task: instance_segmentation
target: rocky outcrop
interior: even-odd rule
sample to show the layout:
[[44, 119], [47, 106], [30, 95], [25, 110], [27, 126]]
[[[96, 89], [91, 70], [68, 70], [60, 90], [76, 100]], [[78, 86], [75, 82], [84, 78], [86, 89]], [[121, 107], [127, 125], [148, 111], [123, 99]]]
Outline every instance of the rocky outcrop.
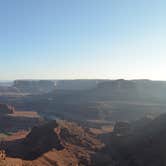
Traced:
[[120, 121], [116, 122], [116, 123], [114, 127], [113, 134], [117, 136], [123, 136], [127, 135], [130, 131], [130, 124], [127, 122]]
[[2, 104], [1, 102], [0, 107], [0, 115], [10, 114], [14, 113], [15, 109], [14, 107], [6, 104]]
[[[101, 158], [95, 158], [96, 164], [97, 165], [101, 165], [110, 166], [111, 164], [117, 166], [164, 166], [166, 162], [166, 142], [165, 144], [166, 136], [166, 114], [164, 114], [153, 120], [149, 120], [145, 119], [144, 118], [145, 122], [142, 120], [130, 124], [131, 129], [130, 132], [123, 134], [123, 137], [119, 137], [119, 135], [113, 133], [108, 135], [109, 139], [106, 143], [107, 145], [104, 150], [100, 153]], [[123, 127], [124, 129], [129, 125], [123, 124], [122, 123], [117, 125], [115, 132], [119, 133], [123, 132]], [[137, 124], [140, 123], [142, 124]]]
[[32, 130], [27, 136], [23, 142], [24, 145], [26, 145], [26, 151], [28, 152], [26, 157], [30, 158], [34, 158], [40, 156], [44, 153], [49, 151], [50, 150], [54, 149], [58, 150], [62, 150], [64, 147], [61, 142], [61, 140], [57, 132], [56, 131], [57, 126], [58, 128], [58, 124], [55, 122], [57, 121], [52, 121], [52, 122], [41, 126], [35, 127]]
[[[63, 166], [64, 165], [70, 161], [72, 165], [73, 164], [76, 165], [75, 162], [79, 165], [80, 164], [88, 166], [92, 165], [91, 164], [91, 155], [97, 150], [103, 146], [95, 137], [94, 135], [88, 132], [83, 128], [74, 123], [72, 123], [65, 121], [52, 121], [50, 122], [33, 128], [29, 134], [23, 139], [12, 142], [5, 142], [6, 146], [2, 149], [6, 150], [7, 156], [19, 158], [26, 160], [35, 160], [47, 153], [54, 153], [55, 156], [59, 156], [57, 163], [59, 159], [60, 160], [64, 162]], [[67, 158], [63, 157], [67, 155]], [[69, 159], [71, 160], [67, 161], [65, 161]], [[53, 161], [56, 162], [56, 160]]]
[[10, 105], [0, 103], [0, 133], [16, 132], [20, 130], [28, 130], [33, 127], [37, 125], [39, 125], [43, 124], [44, 120], [35, 112], [25, 111], [19, 111], [15, 110], [15, 107]]

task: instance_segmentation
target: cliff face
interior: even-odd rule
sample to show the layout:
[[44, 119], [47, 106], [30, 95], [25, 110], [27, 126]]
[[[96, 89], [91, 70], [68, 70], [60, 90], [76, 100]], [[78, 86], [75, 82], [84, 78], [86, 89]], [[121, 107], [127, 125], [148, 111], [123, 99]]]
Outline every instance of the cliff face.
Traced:
[[160, 101], [165, 101], [166, 95], [166, 82], [162, 81], [158, 81], [142, 80], [127, 80], [119, 79], [121, 80], [108, 81], [98, 84], [98, 86], [95, 90], [93, 95], [103, 99], [103, 98], [108, 99], [112, 99], [131, 100], [144, 100], [155, 101], [153, 100]]
[[13, 93], [22, 94], [20, 93], [27, 94], [40, 94], [52, 92], [61, 93], [72, 91], [72, 93], [76, 93], [73, 91], [79, 91], [81, 95], [81, 99], [84, 100], [96, 100], [94, 99], [102, 100], [106, 99], [106, 100], [110, 99], [119, 100], [125, 99], [130, 100], [159, 100], [157, 101], [165, 100], [166, 96], [166, 82], [162, 81], [139, 80], [126, 80], [121, 79], [117, 80], [54, 80], [56, 81], [50, 80], [18, 80], [14, 81], [14, 83], [12, 87], [0, 87], [0, 92], [7, 93], [11, 92]]
[[59, 80], [55, 81], [49, 80], [15, 80], [13, 86], [15, 88], [22, 93], [33, 93], [31, 94], [38, 93], [46, 93], [50, 92], [54, 90], [72, 90], [76, 91], [81, 90], [86, 90], [96, 88], [97, 86], [98, 81], [96, 80]]
[[60, 81], [56, 81], [56, 89], [61, 90], [85, 90], [92, 89], [97, 87], [98, 82], [101, 82], [98, 80], [58, 80]]
[[47, 93], [53, 91], [55, 88], [55, 83], [54, 81], [46, 80], [41, 80], [37, 81], [36, 79], [36, 81], [32, 80], [33, 81], [29, 80], [17, 80], [15, 81], [14, 82], [13, 87], [17, 88], [20, 92], [25, 93], [30, 93], [34, 94]]
[[10, 114], [14, 113], [15, 109], [15, 108], [6, 104], [0, 104], [0, 115]]

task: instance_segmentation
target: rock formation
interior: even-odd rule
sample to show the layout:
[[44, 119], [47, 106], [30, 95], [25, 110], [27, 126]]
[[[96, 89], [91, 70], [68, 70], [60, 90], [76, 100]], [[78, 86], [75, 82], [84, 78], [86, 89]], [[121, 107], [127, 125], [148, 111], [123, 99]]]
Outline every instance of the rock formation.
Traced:
[[6, 104], [0, 104], [0, 115], [5, 114], [10, 114], [14, 113], [15, 109], [14, 107]]

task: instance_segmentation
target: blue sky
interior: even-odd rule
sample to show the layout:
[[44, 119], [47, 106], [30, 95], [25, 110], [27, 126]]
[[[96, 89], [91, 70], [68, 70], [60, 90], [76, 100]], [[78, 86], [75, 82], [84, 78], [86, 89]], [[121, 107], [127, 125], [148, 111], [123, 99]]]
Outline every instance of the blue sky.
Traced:
[[110, 79], [123, 78], [129, 79], [136, 78], [144, 78], [166, 80], [165, 68], [166, 56], [166, 2], [163, 0], [0, 0], [0, 80], [23, 79], [66, 79], [89, 78], [106, 78]]

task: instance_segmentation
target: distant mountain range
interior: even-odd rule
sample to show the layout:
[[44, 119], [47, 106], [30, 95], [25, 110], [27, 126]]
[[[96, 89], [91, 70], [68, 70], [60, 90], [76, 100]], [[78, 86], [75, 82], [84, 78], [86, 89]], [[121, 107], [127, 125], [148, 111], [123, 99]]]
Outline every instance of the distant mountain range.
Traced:
[[[71, 90], [69, 91], [75, 90], [77, 91], [82, 90], [82, 91], [95, 89], [99, 93], [104, 93], [105, 97], [111, 90], [111, 94], [113, 97], [113, 93], [125, 93], [126, 90], [130, 96], [132, 92], [133, 93], [137, 93], [134, 95], [142, 95], [142, 93], [146, 95], [157, 96], [163, 96], [164, 94], [163, 90], [165, 90], [166, 85], [166, 81], [161, 81], [141, 80], [126, 80], [120, 79], [118, 80], [15, 80], [14, 82], [8, 81], [9, 82], [3, 81], [0, 82], [0, 92], [4, 89], [4, 85], [6, 87], [6, 91], [8, 91], [13, 90], [10, 88], [13, 88], [16, 92], [16, 88], [20, 93], [27, 93], [31, 94], [35, 93], [37, 94], [44, 93], [48, 93], [55, 90], [60, 90], [64, 91]], [[106, 93], [107, 89], [109, 91]], [[9, 90], [7, 88], [8, 86]]]
[[118, 80], [63, 80], [59, 81], [59, 85], [56, 84], [56, 80], [19, 80], [15, 81], [13, 85], [9, 87], [0, 87], [0, 99], [5, 103], [13, 104], [16, 108], [25, 110], [23, 109], [35, 110], [44, 116], [66, 118], [74, 120], [80, 120], [98, 118], [116, 120], [120, 119], [126, 120], [130, 120], [151, 114], [157, 114], [157, 115], [166, 111], [166, 81], [136, 80], [126, 80], [120, 79]]

